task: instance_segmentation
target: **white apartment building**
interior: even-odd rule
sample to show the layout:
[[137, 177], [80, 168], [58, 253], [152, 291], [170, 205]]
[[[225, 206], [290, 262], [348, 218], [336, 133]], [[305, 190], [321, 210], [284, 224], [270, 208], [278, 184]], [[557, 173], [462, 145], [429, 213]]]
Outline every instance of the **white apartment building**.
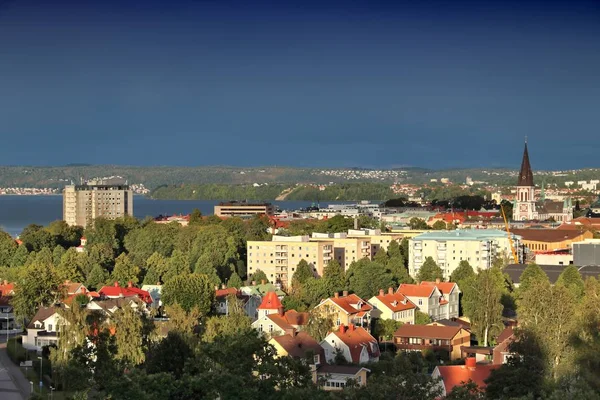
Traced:
[[[490, 268], [496, 256], [512, 254], [509, 236], [505, 231], [489, 229], [483, 230], [474, 230], [436, 231], [427, 232], [416, 236], [409, 240], [409, 272], [411, 276], [416, 277], [420, 268], [427, 257], [431, 257], [444, 272], [444, 278], [448, 279], [452, 273], [458, 266], [460, 262], [464, 260], [468, 261], [475, 271]], [[520, 259], [522, 259], [521, 242], [521, 237], [511, 233], [511, 238]]]
[[133, 192], [126, 183], [107, 180], [105, 181], [90, 181], [81, 185], [67, 185], [63, 192], [63, 218], [66, 223], [71, 226], [79, 226], [86, 227], [99, 217], [110, 219], [115, 219], [128, 215], [133, 216]]
[[314, 241], [310, 241], [309, 236], [297, 236], [291, 237], [273, 236], [271, 241], [247, 241], [247, 258], [248, 274], [250, 275], [259, 270], [263, 271], [271, 283], [280, 283], [288, 287], [291, 285], [292, 277], [299, 262], [304, 259], [312, 268], [315, 275], [322, 276], [324, 268], [333, 256], [333, 240]]

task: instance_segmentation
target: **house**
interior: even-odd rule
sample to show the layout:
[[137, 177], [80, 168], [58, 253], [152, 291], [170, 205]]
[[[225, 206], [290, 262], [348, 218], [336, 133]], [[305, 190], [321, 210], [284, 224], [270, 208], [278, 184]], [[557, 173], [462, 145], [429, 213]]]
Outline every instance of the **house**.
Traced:
[[320, 304], [315, 307], [315, 310], [324, 316], [328, 317], [332, 320], [334, 325], [338, 327], [342, 325], [354, 325], [364, 328], [369, 332], [371, 323], [371, 313], [373, 307], [355, 294], [349, 294], [346, 290], [341, 297], [337, 292], [333, 297], [323, 300]]
[[293, 328], [284, 334], [279, 336], [274, 337], [269, 340], [269, 344], [273, 345], [277, 353], [278, 358], [288, 356], [297, 359], [306, 359], [310, 357], [309, 363], [312, 364], [319, 365], [325, 361], [324, 351], [318, 342], [308, 334], [305, 332], [298, 332]]
[[337, 331], [332, 332], [321, 341], [321, 347], [324, 348], [326, 361], [330, 364], [334, 360], [338, 351], [342, 351], [341, 352], [348, 363], [359, 364], [379, 360], [380, 352], [377, 340], [364, 328], [353, 325], [346, 326], [342, 324]]
[[115, 298], [135, 296], [139, 297], [144, 303], [148, 305], [152, 304], [152, 298], [148, 292], [144, 290], [137, 288], [133, 286], [132, 282], [129, 282], [126, 287], [121, 287], [118, 282], [115, 282], [113, 286], [105, 286], [98, 290], [98, 294], [102, 297], [111, 298]]
[[446, 318], [458, 318], [460, 311], [459, 301], [461, 292], [457, 284], [453, 282], [442, 282], [438, 279], [435, 281], [422, 281], [420, 284], [423, 286], [435, 286], [440, 292], [444, 300], [448, 300], [448, 313]]
[[459, 326], [444, 326], [436, 324], [431, 325], [402, 325], [394, 334], [394, 342], [398, 350], [409, 351], [417, 351], [430, 350], [438, 352], [447, 352], [450, 360], [461, 359], [461, 346], [470, 344], [470, 332]]
[[371, 313], [372, 318], [386, 319], [390, 319], [407, 324], [414, 324], [415, 320], [415, 312], [417, 309], [416, 305], [409, 300], [406, 296], [398, 292], [394, 292], [393, 288], [388, 288], [387, 294], [382, 288], [379, 292], [379, 296], [374, 296], [367, 302], [374, 307]]
[[514, 330], [513, 326], [507, 326], [500, 334], [497, 339], [497, 345], [493, 349], [493, 359], [492, 363], [495, 365], [505, 364], [512, 353], [509, 352], [509, 346], [515, 338], [514, 334]]
[[261, 297], [254, 295], [246, 295], [241, 293], [238, 289], [222, 287], [221, 289], [216, 289], [215, 294], [215, 305], [217, 313], [223, 315], [229, 315], [229, 296], [231, 295], [235, 296], [241, 303], [245, 313], [249, 317], [253, 320], [257, 319], [258, 309], [261, 303]]
[[252, 327], [259, 332], [272, 337], [279, 336], [291, 330], [300, 331], [308, 322], [309, 314], [304, 312], [300, 313], [294, 310], [291, 310], [284, 312], [283, 306], [278, 309], [279, 310], [275, 313], [268, 314], [261, 317], [252, 323]]
[[397, 292], [405, 296], [413, 303], [417, 306], [418, 310], [429, 315], [434, 320], [442, 319], [450, 317], [449, 306], [449, 302], [435, 285], [401, 284], [398, 289]]
[[268, 292], [263, 298], [261, 304], [257, 308], [257, 314], [258, 320], [270, 314], [278, 313], [283, 306], [279, 298], [275, 292]]
[[14, 289], [15, 285], [14, 283], [10, 283], [6, 280], [4, 280], [0, 286], [0, 295], [3, 296], [13, 296], [14, 294]]
[[341, 391], [345, 387], [349, 380], [351, 380], [359, 386], [365, 386], [367, 382], [367, 374], [371, 371], [363, 366], [347, 365], [342, 365], [323, 364], [312, 366], [312, 370], [313, 382], [318, 385], [322, 389], [326, 391]]
[[130, 297], [125, 297], [102, 299], [94, 299], [89, 302], [86, 307], [88, 310], [95, 311], [100, 311], [109, 317], [119, 310], [125, 307], [131, 307], [145, 313], [149, 313], [146, 303], [137, 296], [128, 296]]
[[161, 294], [162, 296], [162, 285], [158, 284], [154, 285], [150, 285], [146, 284], [147, 285], [142, 285], [141, 290], [145, 291], [149, 293], [152, 299], [152, 306], [153, 308], [157, 308], [162, 307]]
[[75, 248], [78, 253], [81, 253], [85, 251], [85, 248], [87, 244], [87, 240], [85, 237], [81, 237], [80, 241], [80, 245]]
[[59, 307], [41, 307], [32, 318], [27, 326], [27, 333], [22, 336], [22, 344], [25, 349], [30, 350], [34, 350], [41, 352], [43, 347], [55, 344], [58, 342], [58, 333], [60, 329], [60, 322], [61, 318], [58, 313]]
[[81, 283], [73, 282], [66, 280], [62, 286], [61, 284], [61, 291], [63, 291], [66, 296], [66, 297], [75, 295], [80, 294], [84, 294], [87, 292], [87, 288]]
[[491, 371], [497, 367], [496, 365], [484, 364], [477, 364], [474, 358], [469, 357], [465, 361], [465, 365], [458, 365], [436, 366], [432, 374], [432, 378], [435, 380], [439, 379], [439, 384], [442, 391], [442, 397], [448, 396], [452, 391], [454, 387], [470, 381], [474, 382], [480, 389], [485, 389], [486, 385], [485, 381], [489, 378]]
[[22, 330], [21, 325], [16, 318], [11, 304], [12, 296], [0, 296], [0, 324], [1, 328], [0, 331], [5, 334], [10, 333], [20, 333]]

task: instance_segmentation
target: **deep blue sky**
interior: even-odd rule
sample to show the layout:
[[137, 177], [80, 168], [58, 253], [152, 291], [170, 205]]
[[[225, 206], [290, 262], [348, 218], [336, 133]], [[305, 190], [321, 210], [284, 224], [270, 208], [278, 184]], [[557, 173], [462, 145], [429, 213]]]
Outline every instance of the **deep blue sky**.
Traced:
[[74, 163], [149, 165], [260, 165], [389, 167], [407, 165], [430, 167], [520, 166], [523, 138], [528, 135], [533, 169], [560, 169], [599, 166], [600, 142], [600, 1], [472, 1], [395, 1], [291, 2], [139, 0], [98, 1], [0, 0], [0, 164], [56, 165]]

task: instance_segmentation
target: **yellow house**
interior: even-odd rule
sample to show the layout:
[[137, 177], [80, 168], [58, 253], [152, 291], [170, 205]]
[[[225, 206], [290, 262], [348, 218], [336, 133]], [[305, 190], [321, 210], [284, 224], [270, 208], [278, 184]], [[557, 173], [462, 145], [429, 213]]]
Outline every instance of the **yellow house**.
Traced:
[[312, 369], [313, 382], [319, 385], [320, 388], [326, 391], [342, 391], [350, 379], [359, 386], [365, 386], [367, 382], [367, 373], [371, 371], [364, 367], [352, 365], [336, 365], [324, 364], [320, 366], [313, 366]]
[[318, 342], [305, 332], [297, 332], [293, 329], [280, 336], [274, 337], [269, 340], [269, 344], [273, 345], [276, 351], [277, 357], [284, 357], [288, 356], [297, 359], [303, 359], [307, 357], [312, 358], [308, 361], [312, 364], [319, 364], [324, 362], [324, 351]]
[[349, 294], [346, 290], [341, 297], [338, 292], [333, 297], [323, 300], [320, 304], [315, 307], [315, 311], [331, 319], [335, 328], [344, 325], [353, 325], [365, 328], [368, 332], [370, 329], [372, 306], [355, 294]]

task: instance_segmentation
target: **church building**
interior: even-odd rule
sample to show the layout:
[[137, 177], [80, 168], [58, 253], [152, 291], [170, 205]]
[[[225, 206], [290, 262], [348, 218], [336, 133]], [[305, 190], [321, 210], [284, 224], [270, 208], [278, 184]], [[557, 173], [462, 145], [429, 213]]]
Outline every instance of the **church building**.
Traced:
[[553, 201], [545, 198], [545, 193], [543, 188], [539, 199], [536, 199], [532, 168], [531, 167], [528, 152], [527, 144], [526, 142], [516, 190], [516, 196], [513, 208], [513, 220], [518, 221], [530, 221], [534, 220], [541, 221], [552, 219], [559, 223], [572, 221], [573, 209], [570, 198], [560, 201]]

